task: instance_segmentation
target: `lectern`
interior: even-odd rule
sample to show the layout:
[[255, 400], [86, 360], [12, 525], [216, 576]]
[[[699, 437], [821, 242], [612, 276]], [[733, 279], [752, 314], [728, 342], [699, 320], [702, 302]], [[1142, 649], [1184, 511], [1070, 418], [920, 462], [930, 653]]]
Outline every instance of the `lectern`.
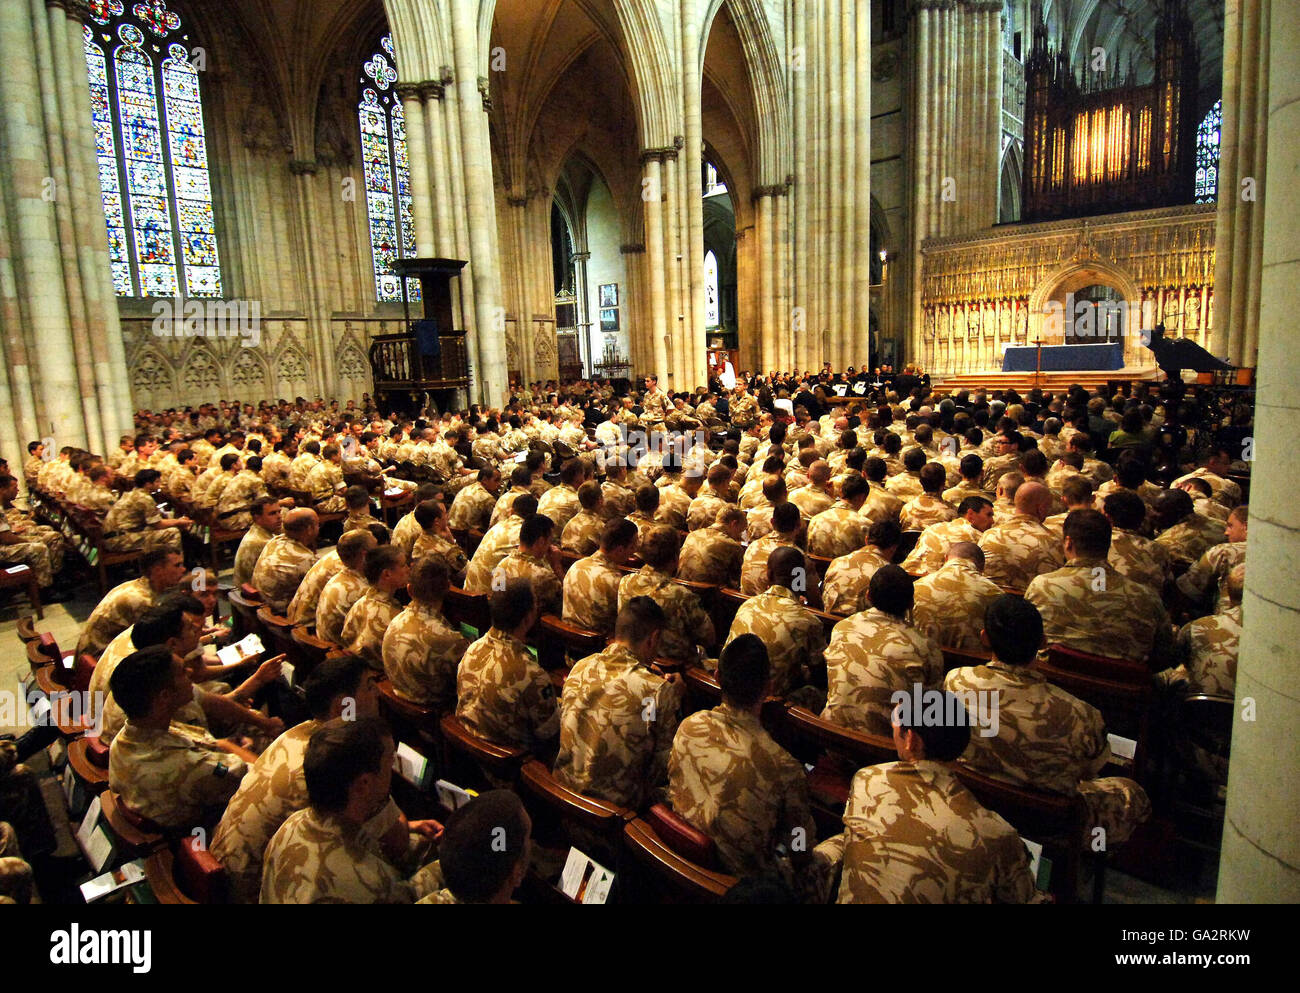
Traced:
[[459, 274], [468, 261], [442, 258], [407, 258], [393, 261], [390, 266], [404, 281], [412, 277], [420, 283], [422, 314], [414, 311], [408, 294], [404, 294], [405, 331], [377, 336], [372, 341], [369, 354], [374, 383], [374, 395], [382, 412], [396, 411], [414, 417], [432, 400], [441, 411], [456, 405], [455, 391], [470, 388], [470, 370], [465, 330], [454, 328], [450, 281]]

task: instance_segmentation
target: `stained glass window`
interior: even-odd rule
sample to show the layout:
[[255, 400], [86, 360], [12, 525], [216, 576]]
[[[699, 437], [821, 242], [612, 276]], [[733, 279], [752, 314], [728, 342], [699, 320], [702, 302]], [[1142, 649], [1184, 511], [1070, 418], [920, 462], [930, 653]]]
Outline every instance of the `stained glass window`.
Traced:
[[[359, 117], [367, 207], [377, 299], [381, 301], [402, 301], [401, 280], [389, 267], [398, 258], [413, 257], [416, 253], [411, 185], [403, 109], [393, 90], [397, 75], [391, 35], [381, 38], [380, 47], [362, 66]], [[414, 279], [407, 279], [407, 293], [409, 300], [420, 300], [419, 283]]]
[[1220, 99], [1211, 109], [1198, 127], [1197, 140], [1195, 188], [1195, 202], [1200, 203], [1217, 201], [1218, 174], [1222, 117], [1222, 103]]
[[104, 204], [114, 288], [119, 296], [221, 296], [222, 290], [198, 73], [191, 60], [179, 16], [168, 9], [164, 0], [146, 0], [127, 7], [123, 0], [92, 0], [84, 40], [102, 196]]

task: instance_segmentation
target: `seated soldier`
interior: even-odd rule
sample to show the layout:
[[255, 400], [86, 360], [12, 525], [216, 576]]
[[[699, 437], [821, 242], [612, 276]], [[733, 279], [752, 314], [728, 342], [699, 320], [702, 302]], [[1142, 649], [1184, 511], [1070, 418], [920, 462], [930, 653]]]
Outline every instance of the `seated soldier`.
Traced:
[[981, 496], [973, 495], [963, 498], [957, 508], [957, 515], [952, 520], [931, 525], [922, 532], [912, 550], [902, 564], [903, 569], [913, 575], [922, 576], [937, 571], [946, 560], [948, 548], [956, 542], [971, 542], [977, 544], [995, 521], [992, 502]]
[[368, 582], [364, 573], [367, 554], [378, 546], [374, 536], [367, 530], [359, 530], [344, 533], [335, 549], [344, 568], [330, 578], [321, 592], [315, 615], [315, 633], [318, 638], [338, 644], [342, 644], [344, 624], [351, 608], [366, 592]]
[[1104, 515], [1095, 510], [1076, 510], [1067, 517], [1064, 527], [1066, 566], [1034, 578], [1023, 594], [1039, 611], [1048, 644], [1060, 644], [1079, 651], [1141, 663], [1163, 661], [1168, 655], [1172, 637], [1167, 614], [1159, 596], [1148, 587], [1123, 576], [1108, 563], [1112, 527]]
[[459, 530], [477, 530], [486, 532], [491, 524], [492, 512], [496, 505], [501, 479], [501, 471], [492, 465], [478, 470], [475, 482], [459, 490], [453, 499], [449, 513], [449, 527]]
[[[728, 634], [727, 644], [747, 634], [757, 635], [767, 648], [770, 662], [772, 694], [783, 697], [821, 677], [824, 669], [825, 634], [821, 619], [799, 599], [809, 580], [802, 551], [793, 547], [778, 547], [767, 559], [768, 587], [764, 592], [749, 598], [737, 611]], [[814, 691], [811, 700], [801, 701], [816, 711], [824, 705], [824, 694]]]
[[511, 508], [511, 514], [492, 527], [483, 537], [469, 562], [465, 577], [465, 591], [472, 593], [487, 593], [491, 591], [493, 572], [503, 559], [519, 546], [521, 531], [525, 520], [537, 515], [538, 500], [530, 494], [524, 494], [517, 498]]
[[456, 584], [462, 581], [468, 564], [468, 558], [450, 530], [446, 505], [438, 500], [426, 500], [415, 507], [415, 519], [421, 528], [410, 549], [410, 559], [412, 563], [426, 557], [436, 557], [442, 561]]
[[[379, 714], [375, 675], [363, 661], [351, 656], [336, 656], [321, 663], [302, 683], [311, 718], [281, 734], [249, 769], [227, 807], [213, 837], [211, 851], [229, 875], [231, 897], [235, 903], [257, 903], [261, 883], [263, 855], [270, 840], [289, 815], [309, 805], [303, 771], [303, 760], [310, 736], [326, 722], [347, 713], [353, 717], [372, 717]], [[390, 857], [400, 857], [407, 843], [407, 832], [398, 812], [393, 823], [400, 826], [400, 836], [384, 836], [394, 843]]]
[[113, 504], [104, 521], [105, 548], [111, 552], [130, 552], [163, 548], [176, 552], [181, 552], [181, 528], [187, 529], [194, 523], [187, 517], [163, 518], [152, 495], [159, 489], [161, 475], [155, 468], [140, 469], [133, 478], [134, 488], [126, 492]]
[[635, 495], [636, 505], [636, 511], [627, 517], [638, 528], [638, 548], [650, 531], [661, 526], [672, 526], [660, 521], [658, 517], [661, 498], [660, 490], [651, 484], [637, 488]]
[[1041, 523], [1048, 515], [1051, 505], [1051, 493], [1045, 486], [1035, 483], [1025, 483], [1017, 488], [1014, 498], [1015, 513], [1004, 522], [993, 526], [982, 535], [978, 542], [986, 557], [985, 575], [1000, 586], [1024, 590], [1036, 576], [1059, 569], [1065, 562], [1064, 551], [1059, 540]]
[[941, 568], [914, 583], [913, 625], [938, 646], [971, 652], [983, 652], [980, 634], [988, 605], [1002, 594], [1002, 590], [982, 575], [985, 562], [983, 551], [974, 542], [957, 542], [949, 547], [945, 563]]
[[121, 584], [113, 589], [98, 603], [85, 623], [75, 651], [76, 656], [87, 653], [97, 658], [114, 638], [136, 621], [160, 595], [178, 583], [186, 572], [180, 553], [166, 549], [156, 549], [145, 553], [140, 560], [141, 577]]
[[698, 661], [697, 646], [705, 650], [712, 647], [716, 639], [712, 622], [695, 592], [672, 581], [679, 563], [680, 538], [677, 531], [665, 526], [658, 526], [647, 533], [640, 550], [645, 563], [638, 572], [625, 576], [620, 580], [618, 598], [620, 612], [630, 599], [639, 596], [649, 596], [661, 605], [667, 618], [667, 625], [661, 638], [661, 649], [664, 656], [678, 662], [687, 663]]
[[254, 568], [261, 552], [276, 534], [280, 533], [282, 525], [282, 509], [278, 500], [267, 497], [254, 501], [251, 508], [251, 526], [240, 541], [234, 560], [233, 582], [236, 588], [251, 582]]
[[347, 612], [341, 631], [341, 642], [349, 652], [363, 658], [375, 669], [383, 669], [382, 646], [385, 631], [402, 608], [394, 594], [406, 586], [410, 577], [410, 568], [399, 550], [390, 545], [383, 545], [369, 550], [365, 555], [364, 574], [368, 587]]
[[371, 512], [372, 506], [370, 495], [364, 486], [352, 485], [347, 487], [344, 493], [344, 500], [346, 508], [346, 516], [343, 523], [343, 532], [368, 530], [371, 524], [378, 523]]
[[558, 616], [562, 609], [562, 583], [563, 572], [558, 551], [551, 542], [556, 528], [548, 516], [538, 513], [523, 523], [519, 535], [519, 546], [502, 560], [493, 572], [491, 583], [493, 589], [501, 589], [510, 579], [526, 579], [532, 586], [539, 613]]
[[733, 504], [723, 503], [718, 513], [716, 522], [710, 526], [692, 531], [686, 537], [680, 553], [677, 577], [685, 580], [735, 588], [739, 583], [744, 552], [741, 541], [745, 534], [746, 513]]
[[276, 536], [268, 542], [259, 557], [253, 571], [252, 585], [258, 590], [274, 612], [284, 614], [308, 571], [316, 561], [316, 543], [319, 536], [319, 519], [315, 511], [308, 508], [296, 508], [283, 516], [284, 533]]
[[842, 490], [842, 499], [830, 507], [812, 517], [807, 528], [807, 545], [809, 554], [833, 559], [860, 549], [865, 544], [869, 521], [859, 513], [869, 494], [869, 484], [859, 476], [851, 476], [845, 480]]
[[445, 562], [435, 556], [418, 559], [411, 568], [408, 588], [412, 601], [391, 623], [383, 635], [382, 648], [383, 666], [397, 696], [440, 713], [449, 713], [455, 709], [457, 667], [469, 644], [459, 628], [448, 622], [443, 613], [443, 601], [450, 587], [450, 576]]
[[289, 815], [275, 833], [265, 851], [259, 903], [267, 904], [356, 903], [409, 903], [438, 890], [442, 878], [432, 864], [411, 872], [427, 854], [428, 840], [436, 839], [442, 828], [435, 820], [409, 823], [408, 842], [400, 858], [390, 861], [381, 841], [393, 831], [394, 813], [390, 792], [395, 743], [386, 725], [377, 717], [365, 716], [354, 719], [331, 719], [312, 732], [301, 764], [309, 805]]
[[1005, 594], [988, 607], [982, 640], [994, 657], [987, 665], [955, 669], [947, 674], [943, 686], [960, 698], [969, 700], [968, 693], [993, 694], [998, 703], [998, 723], [996, 736], [973, 736], [963, 760], [977, 771], [1009, 783], [1063, 795], [1081, 794], [1089, 812], [1089, 840], [1096, 841], [1095, 828], [1103, 828], [1106, 846], [1126, 841], [1138, 823], [1148, 820], [1152, 808], [1145, 792], [1135, 781], [1120, 777], [1096, 778], [1110, 760], [1110, 749], [1102, 716], [1096, 709], [1051, 683], [1031, 665], [1044, 642], [1042, 619], [1033, 604], [1021, 597]]
[[577, 490], [587, 478], [590, 466], [583, 459], [570, 459], [561, 466], [561, 483], [547, 491], [538, 502], [537, 513], [546, 515], [552, 520], [557, 530], [557, 534], [562, 534], [564, 526], [582, 509]]
[[[393, 529], [391, 543], [400, 549], [409, 562], [412, 556], [412, 547], [422, 528], [414, 517], [414, 509], [401, 517]], [[422, 483], [413, 490], [413, 507], [418, 508], [421, 503], [436, 499], [439, 495], [439, 488], [433, 483]]]
[[1184, 695], [1204, 694], [1232, 697], [1234, 693], [1242, 625], [1242, 598], [1244, 586], [1245, 563], [1239, 563], [1230, 571], [1224, 584], [1228, 607], [1189, 622], [1179, 630], [1173, 655], [1180, 664], [1157, 674], [1158, 682]]
[[979, 455], [972, 452], [963, 456], [959, 464], [960, 482], [943, 492], [942, 496], [945, 501], [954, 506], [958, 505], [967, 498], [974, 496], [983, 498], [992, 504], [995, 494], [983, 488], [982, 482], [984, 470], [984, 461]]
[[515, 578], [491, 593], [489, 602], [492, 624], [488, 632], [468, 647], [457, 670], [457, 715], [472, 732], [499, 745], [528, 750], [539, 756], [554, 750], [560, 724], [554, 686], [522, 640], [534, 626], [539, 615], [529, 581]]
[[572, 564], [566, 573], [562, 584], [563, 620], [606, 635], [612, 634], [618, 610], [618, 586], [625, 573], [616, 567], [626, 564], [633, 557], [637, 541], [637, 530], [630, 520], [619, 518], [607, 522], [602, 530], [600, 547], [595, 553]]
[[[749, 544], [745, 547], [741, 568], [740, 591], [751, 596], [760, 592], [768, 587], [767, 561], [772, 552], [779, 547], [796, 547], [804, 521], [797, 506], [786, 501], [771, 509], [768, 530], [755, 539], [751, 530]], [[810, 586], [806, 593], [819, 594], [815, 587], [817, 574], [810, 560], [806, 560], [805, 565]], [[820, 595], [815, 595], [812, 599], [820, 605]], [[753, 517], [751, 513], [749, 520], [752, 527]]]
[[895, 711], [891, 729], [900, 761], [861, 768], [853, 778], [843, 818], [844, 834], [817, 847], [822, 855], [842, 848], [843, 867], [837, 903], [1016, 903], [1043, 902], [1031, 874], [1029, 852], [1015, 829], [998, 815], [984, 808], [954, 773], [955, 762], [971, 742], [971, 719], [961, 701], [945, 691], [937, 720], [928, 719], [932, 712], [913, 689]]
[[1240, 504], [1229, 512], [1224, 529], [1225, 542], [1211, 546], [1178, 580], [1178, 590], [1194, 602], [1201, 602], [1209, 594], [1213, 595], [1214, 609], [1223, 611], [1229, 604], [1228, 576], [1235, 567], [1243, 563], [1245, 559], [1248, 522], [1248, 507]]
[[879, 457], [868, 457], [864, 463], [863, 474], [868, 481], [869, 491], [867, 498], [859, 513], [871, 523], [887, 519], [898, 521], [904, 501], [884, 487], [888, 471], [887, 463]]
[[789, 499], [798, 506], [804, 516], [810, 519], [835, 505], [835, 496], [832, 491], [830, 482], [832, 473], [829, 463], [818, 459], [809, 468], [809, 483], [789, 493]]
[[675, 735], [669, 761], [669, 797], [672, 810], [714, 840], [723, 869], [737, 876], [774, 874], [792, 883], [811, 868], [811, 848], [816, 835], [804, 767], [770, 737], [759, 719], [772, 683], [767, 649], [756, 635], [743, 635], [728, 644], [719, 661], [718, 673], [723, 702], [712, 710], [697, 712], [683, 720]]
[[571, 519], [561, 533], [560, 547], [564, 550], [585, 556], [593, 553], [599, 546], [599, 538], [607, 519], [603, 505], [603, 495], [600, 484], [594, 480], [588, 480], [579, 487], [578, 494], [582, 510]]
[[922, 530], [931, 525], [952, 520], [957, 514], [955, 507], [942, 499], [946, 474], [942, 465], [934, 461], [923, 466], [919, 477], [923, 492], [905, 503], [900, 513], [900, 521], [904, 530]]
[[531, 848], [531, 820], [518, 796], [507, 790], [492, 790], [481, 794], [451, 814], [438, 841], [438, 868], [444, 883], [443, 888], [418, 899], [418, 904], [506, 904], [528, 873]]
[[307, 492], [317, 513], [322, 514], [344, 513], [347, 509], [343, 494], [346, 487], [343, 480], [341, 464], [342, 460], [341, 450], [337, 444], [329, 443], [321, 449], [321, 461], [311, 467], [304, 479], [302, 488]]
[[1191, 495], [1182, 488], [1164, 491], [1156, 500], [1154, 509], [1157, 534], [1154, 541], [1167, 551], [1173, 572], [1178, 575], [1188, 570], [1209, 548], [1226, 540], [1223, 524], [1196, 512]]
[[128, 719], [125, 727], [112, 741], [109, 760], [109, 786], [131, 810], [165, 828], [185, 831], [214, 824], [246, 773], [245, 761], [221, 748], [215, 739], [200, 730], [172, 724], [175, 717], [195, 696], [183, 659], [162, 644], [133, 653], [120, 663], [109, 681], [113, 695]]
[[724, 464], [718, 463], [709, 468], [705, 483], [691, 501], [686, 520], [688, 530], [693, 531], [708, 527], [716, 522], [718, 513], [725, 507], [733, 504], [735, 495], [731, 482], [734, 473], [732, 469]]
[[1172, 567], [1167, 550], [1141, 533], [1147, 514], [1147, 507], [1136, 493], [1122, 490], [1109, 494], [1102, 503], [1105, 515], [1112, 525], [1112, 539], [1108, 561], [1120, 574], [1151, 589], [1159, 595], [1172, 577]]
[[1067, 478], [1061, 487], [1061, 500], [1066, 508], [1063, 512], [1050, 515], [1043, 522], [1045, 527], [1062, 540], [1064, 521], [1070, 511], [1084, 509], [1099, 509], [1102, 502], [1101, 494], [1094, 495], [1094, 489], [1091, 481], [1088, 477], [1078, 474]]
[[827, 568], [823, 581], [823, 599], [826, 612], [847, 616], [868, 609], [869, 603], [867, 596], [871, 579], [880, 568], [891, 563], [901, 538], [901, 531], [897, 522], [891, 518], [884, 518], [870, 525], [865, 546], [833, 560]]
[[897, 566], [885, 565], [874, 574], [869, 585], [870, 608], [836, 624], [825, 655], [828, 680], [828, 699], [821, 718], [848, 728], [876, 734], [889, 734], [892, 694], [898, 690], [910, 691], [915, 683], [934, 689], [943, 678], [943, 658], [938, 646], [906, 620], [914, 601], [913, 580]]
[[647, 597], [635, 597], [620, 610], [612, 643], [603, 651], [578, 661], [565, 679], [561, 699], [560, 746], [554, 769], [555, 778], [571, 790], [638, 811], [664, 798], [668, 757], [679, 721], [684, 688], [680, 675], [662, 676], [649, 670], [658, 655], [659, 639], [666, 622], [662, 607]]

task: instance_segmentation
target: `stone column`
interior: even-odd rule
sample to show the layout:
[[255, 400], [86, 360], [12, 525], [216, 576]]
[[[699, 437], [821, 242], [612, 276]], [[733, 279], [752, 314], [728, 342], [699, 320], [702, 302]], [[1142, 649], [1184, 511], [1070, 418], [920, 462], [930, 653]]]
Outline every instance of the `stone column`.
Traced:
[[641, 154], [645, 171], [643, 179], [643, 200], [645, 204], [646, 262], [650, 284], [650, 329], [654, 374], [660, 377], [660, 385], [664, 386], [668, 383], [669, 357], [666, 338], [669, 332], [665, 247], [663, 227], [662, 176], [662, 150], [648, 149]]
[[1263, 201], [1243, 198], [1242, 181], [1248, 177], [1254, 180], [1254, 197], [1263, 196], [1268, 148], [1269, 40], [1267, 34], [1272, 0], [1227, 0], [1224, 25], [1223, 117], [1221, 135], [1215, 246], [1214, 317], [1210, 351], [1234, 365], [1255, 366], [1259, 340], [1259, 314], [1256, 304], [1259, 298], [1263, 244]]
[[1294, 289], [1300, 282], [1300, 238], [1297, 233], [1292, 189], [1300, 170], [1300, 5], [1273, 2], [1261, 37], [1269, 44], [1268, 174], [1274, 179], [1275, 195], [1263, 190], [1264, 232], [1259, 323], [1258, 391], [1246, 586], [1243, 604], [1244, 625], [1236, 684], [1237, 717], [1234, 724], [1226, 813], [1219, 872], [1217, 902], [1300, 902], [1300, 838], [1295, 829], [1295, 797], [1300, 791], [1300, 674], [1295, 663], [1295, 646], [1300, 643], [1300, 578], [1296, 563], [1297, 536], [1300, 532], [1300, 505], [1294, 500], [1294, 480], [1300, 464], [1293, 442], [1294, 425], [1300, 410], [1300, 358], [1294, 346]]
[[643, 353], [646, 342], [646, 319], [643, 305], [644, 297], [644, 266], [646, 251], [645, 245], [638, 243], [624, 243], [619, 250], [624, 259], [626, 285], [620, 297], [620, 313], [628, 344], [628, 359], [632, 366], [630, 377], [633, 381], [652, 364], [652, 359], [647, 359]]
[[800, 61], [789, 74], [791, 88], [794, 184], [791, 192], [792, 258], [791, 314], [787, 315], [790, 320], [796, 364], [801, 368], [815, 366], [810, 347], [812, 328], [808, 311], [810, 300], [809, 271], [809, 246], [810, 226], [807, 219], [812, 179], [808, 162], [808, 115], [806, 111], [807, 81], [810, 69], [807, 51], [807, 14], [797, 9], [790, 22], [792, 35], [791, 50]]
[[399, 84], [394, 92], [402, 102], [406, 129], [417, 257], [431, 257], [435, 255], [434, 238], [434, 199], [429, 170], [429, 147], [423, 100], [420, 95], [421, 86], [414, 84]]
[[853, 199], [855, 214], [855, 262], [853, 278], [854, 311], [856, 316], [855, 339], [855, 364], [860, 366], [870, 362], [871, 235], [871, 126], [870, 5], [855, 4], [857, 37], [855, 50], [854, 81], [856, 88], [855, 117], [849, 122], [856, 132], [857, 155]]

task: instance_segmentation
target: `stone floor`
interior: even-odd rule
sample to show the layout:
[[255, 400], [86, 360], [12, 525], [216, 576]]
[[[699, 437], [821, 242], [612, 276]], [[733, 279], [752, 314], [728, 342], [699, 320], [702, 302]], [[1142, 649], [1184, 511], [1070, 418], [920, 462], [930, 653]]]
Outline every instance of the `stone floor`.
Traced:
[[[1106, 872], [1104, 902], [1131, 905], [1213, 903], [1217, 879], [1217, 855], [1178, 842], [1177, 856], [1169, 860], [1181, 875], [1178, 879], [1165, 880], [1163, 885], [1141, 879], [1111, 867]], [[19, 694], [21, 676], [29, 669], [16, 633], [17, 621], [31, 611], [24, 596], [14, 596], [0, 606], [0, 692]], [[46, 606], [44, 620], [36, 622], [37, 630], [52, 632], [65, 652], [72, 651], [82, 625], [100, 599], [94, 582], [77, 586], [76, 596], [66, 603]], [[44, 755], [39, 755], [29, 764], [48, 773], [43, 785], [47, 803], [60, 838], [59, 855], [74, 855], [76, 848], [58, 780], [49, 774]], [[1086, 871], [1079, 887], [1085, 896], [1091, 893], [1092, 877]], [[0, 731], [21, 735], [27, 726], [6, 726], [0, 721]], [[14, 711], [25, 716], [26, 707]], [[229, 582], [228, 570], [221, 578]]]

